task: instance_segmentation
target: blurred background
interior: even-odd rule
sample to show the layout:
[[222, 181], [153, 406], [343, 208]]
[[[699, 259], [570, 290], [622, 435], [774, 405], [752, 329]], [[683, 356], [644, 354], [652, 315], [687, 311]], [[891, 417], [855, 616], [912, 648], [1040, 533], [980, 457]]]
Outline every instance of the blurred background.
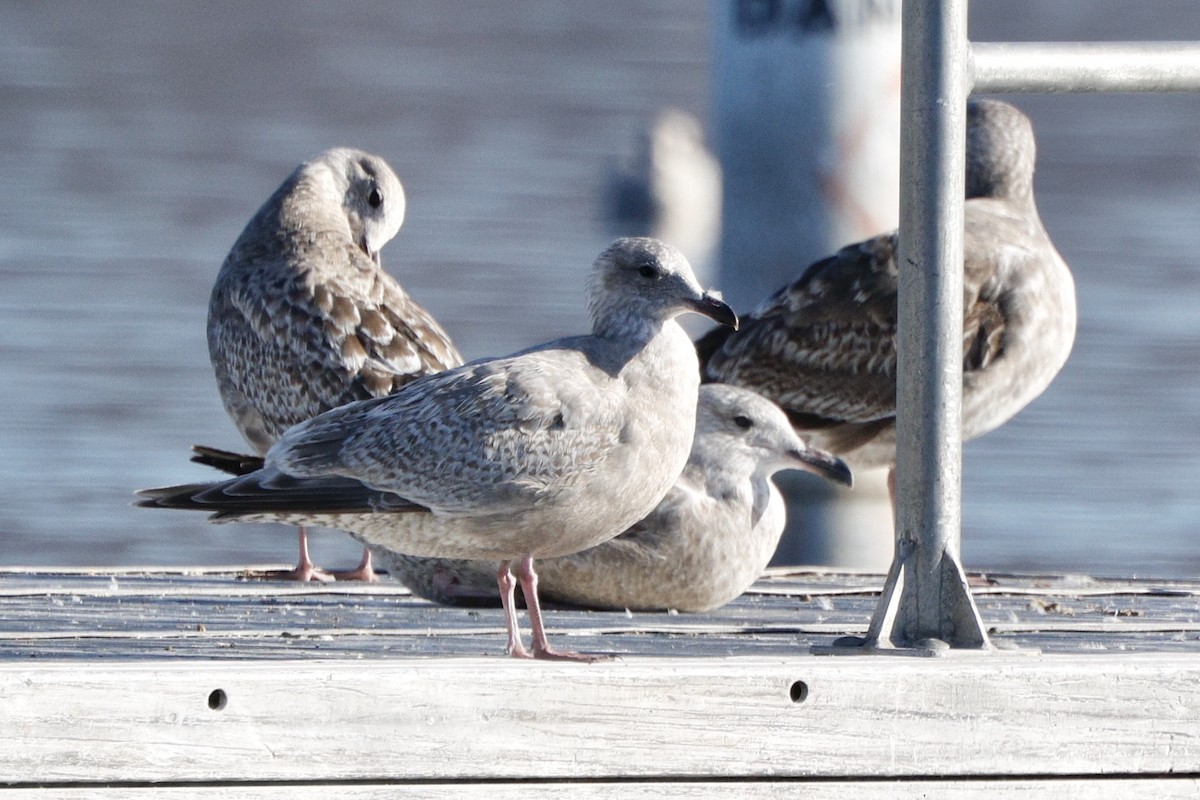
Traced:
[[[291, 530], [266, 525], [210, 526], [198, 515], [131, 508], [134, 489], [210, 477], [187, 459], [189, 445], [243, 446], [217, 396], [205, 345], [206, 302], [217, 268], [248, 218], [298, 163], [333, 145], [354, 146], [380, 154], [395, 167], [409, 194], [406, 226], [384, 251], [384, 265], [439, 319], [468, 358], [500, 353], [587, 328], [582, 303], [585, 270], [611, 237], [603, 197], [609, 174], [659, 109], [676, 105], [706, 120], [712, 104], [712, 5], [686, 0], [606, 0], [590, 3], [417, 0], [305, 5], [287, 3], [99, 4], [55, 1], [0, 4], [0, 528], [0, 565], [238, 565], [287, 562], [295, 556]], [[964, 447], [963, 552], [968, 569], [1080, 570], [1099, 574], [1196, 575], [1200, 559], [1200, 95], [1010, 97], [1032, 117], [1039, 139], [1038, 198], [1045, 225], [1076, 276], [1081, 319], [1073, 357], [1052, 387], [1008, 425]], [[977, 0], [971, 4], [971, 38], [982, 41], [1200, 39], [1200, 7], [1191, 0], [1148, 0], [1135, 8], [1117, 0]], [[314, 557], [322, 566], [351, 565], [360, 551], [345, 535], [329, 531], [314, 539]]]

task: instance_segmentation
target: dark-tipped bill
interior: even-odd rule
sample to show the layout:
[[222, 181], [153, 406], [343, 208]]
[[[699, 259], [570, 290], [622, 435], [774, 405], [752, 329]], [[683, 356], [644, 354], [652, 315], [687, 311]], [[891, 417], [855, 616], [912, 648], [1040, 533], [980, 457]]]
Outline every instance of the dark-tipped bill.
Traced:
[[836, 456], [818, 449], [806, 449], [801, 451], [794, 450], [790, 453], [795, 460], [799, 462], [799, 468], [809, 471], [833, 482], [849, 487], [853, 487], [853, 478], [851, 470], [843, 460]]
[[737, 315], [730, 306], [710, 292], [706, 292], [700, 300], [694, 301], [689, 304], [695, 312], [707, 317], [719, 324], [731, 327], [736, 331], [740, 325]]

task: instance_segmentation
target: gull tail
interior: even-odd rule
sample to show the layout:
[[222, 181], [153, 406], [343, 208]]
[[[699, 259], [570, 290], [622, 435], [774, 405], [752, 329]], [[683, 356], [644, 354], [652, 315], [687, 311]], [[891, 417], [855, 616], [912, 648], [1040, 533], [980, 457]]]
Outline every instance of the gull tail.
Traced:
[[260, 456], [242, 454], [201, 445], [193, 445], [191, 449], [193, 454], [190, 460], [195, 463], [211, 467], [230, 475], [239, 476], [245, 475], [260, 469], [264, 466], [264, 459]]
[[136, 505], [142, 507], [209, 511], [213, 513], [212, 520], [228, 520], [245, 516], [268, 517], [274, 514], [325, 514], [394, 513], [424, 512], [428, 509], [392, 493], [374, 489], [354, 479], [338, 476], [326, 476], [315, 478], [297, 478], [269, 468], [220, 482], [191, 484], [139, 490]]
[[154, 508], [191, 509], [213, 511], [212, 507], [201, 502], [197, 498], [207, 490], [219, 484], [205, 483], [197, 483], [137, 490], [136, 495], [141, 498], [134, 504], [139, 507]]

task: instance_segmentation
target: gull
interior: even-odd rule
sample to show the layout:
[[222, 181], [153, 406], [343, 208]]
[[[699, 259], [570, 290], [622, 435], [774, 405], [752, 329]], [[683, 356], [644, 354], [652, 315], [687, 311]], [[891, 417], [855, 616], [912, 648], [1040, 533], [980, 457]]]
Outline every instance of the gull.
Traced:
[[[814, 445], [840, 455], [857, 470], [889, 465], [889, 487], [894, 497], [897, 294], [896, 232], [851, 245], [812, 265], [794, 282], [778, 291], [749, 315], [736, 335], [715, 330], [697, 343], [705, 379], [753, 388], [782, 406], [797, 431]], [[962, 438], [973, 439], [1003, 424], [1046, 389], [1068, 359], [1077, 325], [1073, 276], [1046, 233], [1036, 207], [1033, 189], [1035, 142], [1030, 120], [1011, 104], [979, 98], [968, 103], [964, 258]]]
[[[675, 317], [693, 311], [722, 324], [737, 325], [737, 316], [716, 295], [702, 291], [683, 255], [653, 238], [618, 239], [596, 259], [587, 285], [591, 334], [557, 340], [505, 357], [482, 360], [417, 379], [388, 396], [350, 403], [289, 428], [266, 453], [263, 468], [230, 481], [144, 490], [142, 506], [213, 510], [213, 520], [279, 521], [297, 525], [317, 524], [352, 532], [363, 543], [410, 555], [499, 560], [496, 576], [505, 611], [509, 653], [516, 657], [589, 658], [555, 650], [548, 643], [538, 600], [534, 559], [568, 555], [616, 536], [652, 510], [684, 469], [693, 438], [700, 377], [694, 348]], [[514, 596], [519, 581], [532, 626], [532, 655], [520, 640]]]
[[[850, 469], [838, 457], [808, 447], [801, 441], [778, 406], [750, 390], [722, 384], [700, 386], [695, 433], [688, 461], [679, 478], [651, 513], [611, 540], [572, 555], [539, 561], [538, 567], [540, 597], [573, 606], [599, 609], [702, 612], [718, 608], [739, 596], [761, 575], [775, 551], [786, 522], [785, 503], [770, 477], [781, 469], [802, 469], [848, 486], [852, 484]], [[390, 573], [419, 595], [436, 602], [466, 605], [493, 605], [499, 602], [494, 579], [496, 565], [491, 562], [421, 558], [384, 552], [382, 560]]]
[[[300, 165], [255, 214], [234, 244], [220, 270], [210, 299], [207, 332], [210, 356], [223, 404], [246, 441], [261, 455], [291, 426], [348, 402], [385, 395], [417, 377], [462, 364], [462, 358], [440, 325], [381, 267], [380, 250], [398, 231], [405, 215], [405, 196], [399, 179], [384, 159], [353, 149], [335, 147]], [[323, 577], [309, 558], [306, 530], [299, 528], [300, 564], [282, 576], [303, 580]], [[341, 577], [373, 578], [367, 550], [358, 569]], [[215, 450], [197, 446], [193, 460], [210, 464]]]

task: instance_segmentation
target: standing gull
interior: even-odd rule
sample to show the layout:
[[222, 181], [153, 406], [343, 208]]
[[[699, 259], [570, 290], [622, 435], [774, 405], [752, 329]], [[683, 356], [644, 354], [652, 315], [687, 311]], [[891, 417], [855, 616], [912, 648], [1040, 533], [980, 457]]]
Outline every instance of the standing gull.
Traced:
[[[775, 551], [785, 524], [785, 506], [770, 476], [782, 469], [803, 469], [848, 486], [852, 483], [849, 468], [837, 457], [804, 446], [780, 408], [755, 392], [722, 384], [711, 384], [700, 387], [695, 434], [688, 462], [679, 478], [652, 512], [617, 537], [582, 552], [538, 562], [539, 590], [541, 597], [576, 606], [599, 609], [706, 611], [722, 606], [739, 596], [761, 575]], [[496, 604], [495, 563], [382, 554], [385, 566], [416, 593], [436, 602], [471, 605]]]
[[[463, 363], [445, 332], [380, 265], [379, 249], [397, 234], [405, 214], [405, 196], [399, 179], [383, 159], [357, 150], [334, 148], [299, 166], [255, 214], [233, 246], [219, 272], [209, 303], [208, 336], [210, 356], [224, 406], [246, 440], [261, 455], [291, 426], [345, 403], [386, 395], [415, 378]], [[309, 559], [305, 528], [299, 528], [300, 564], [284, 576], [304, 580], [322, 576]], [[347, 577], [372, 578], [369, 551], [364, 550], [363, 564]], [[208, 464], [223, 454], [197, 447], [195, 460]]]
[[[841, 455], [857, 470], [895, 463], [897, 280], [895, 232], [851, 245], [809, 267], [800, 278], [765, 301], [734, 336], [715, 330], [698, 343], [705, 379], [752, 387], [781, 405], [798, 431], [817, 446]], [[1035, 144], [1031, 123], [1015, 106], [984, 98], [968, 103], [964, 261], [962, 439], [975, 438], [1003, 424], [1045, 389], [1065, 363], [1074, 341], [1076, 306], [1072, 275], [1047, 235], [1037, 211], [1033, 191]]]
[[[655, 239], [619, 239], [596, 259], [589, 281], [588, 304], [593, 333], [551, 342], [508, 357], [483, 360], [419, 379], [389, 396], [347, 404], [289, 429], [267, 453], [263, 469], [225, 482], [144, 491], [142, 505], [212, 510], [215, 520], [237, 519], [325, 525], [347, 530], [366, 543], [409, 555], [498, 560], [497, 579], [505, 610], [509, 653], [529, 657], [519, 635], [514, 597], [518, 579], [530, 613], [533, 657], [583, 657], [553, 650], [547, 641], [539, 604], [533, 559], [568, 555], [614, 537], [651, 511], [672, 485], [686, 463], [694, 432], [700, 375], [694, 349], [675, 317], [690, 310], [734, 326], [738, 318], [724, 302], [700, 289], [683, 255]], [[520, 562], [516, 580], [509, 565]]]

